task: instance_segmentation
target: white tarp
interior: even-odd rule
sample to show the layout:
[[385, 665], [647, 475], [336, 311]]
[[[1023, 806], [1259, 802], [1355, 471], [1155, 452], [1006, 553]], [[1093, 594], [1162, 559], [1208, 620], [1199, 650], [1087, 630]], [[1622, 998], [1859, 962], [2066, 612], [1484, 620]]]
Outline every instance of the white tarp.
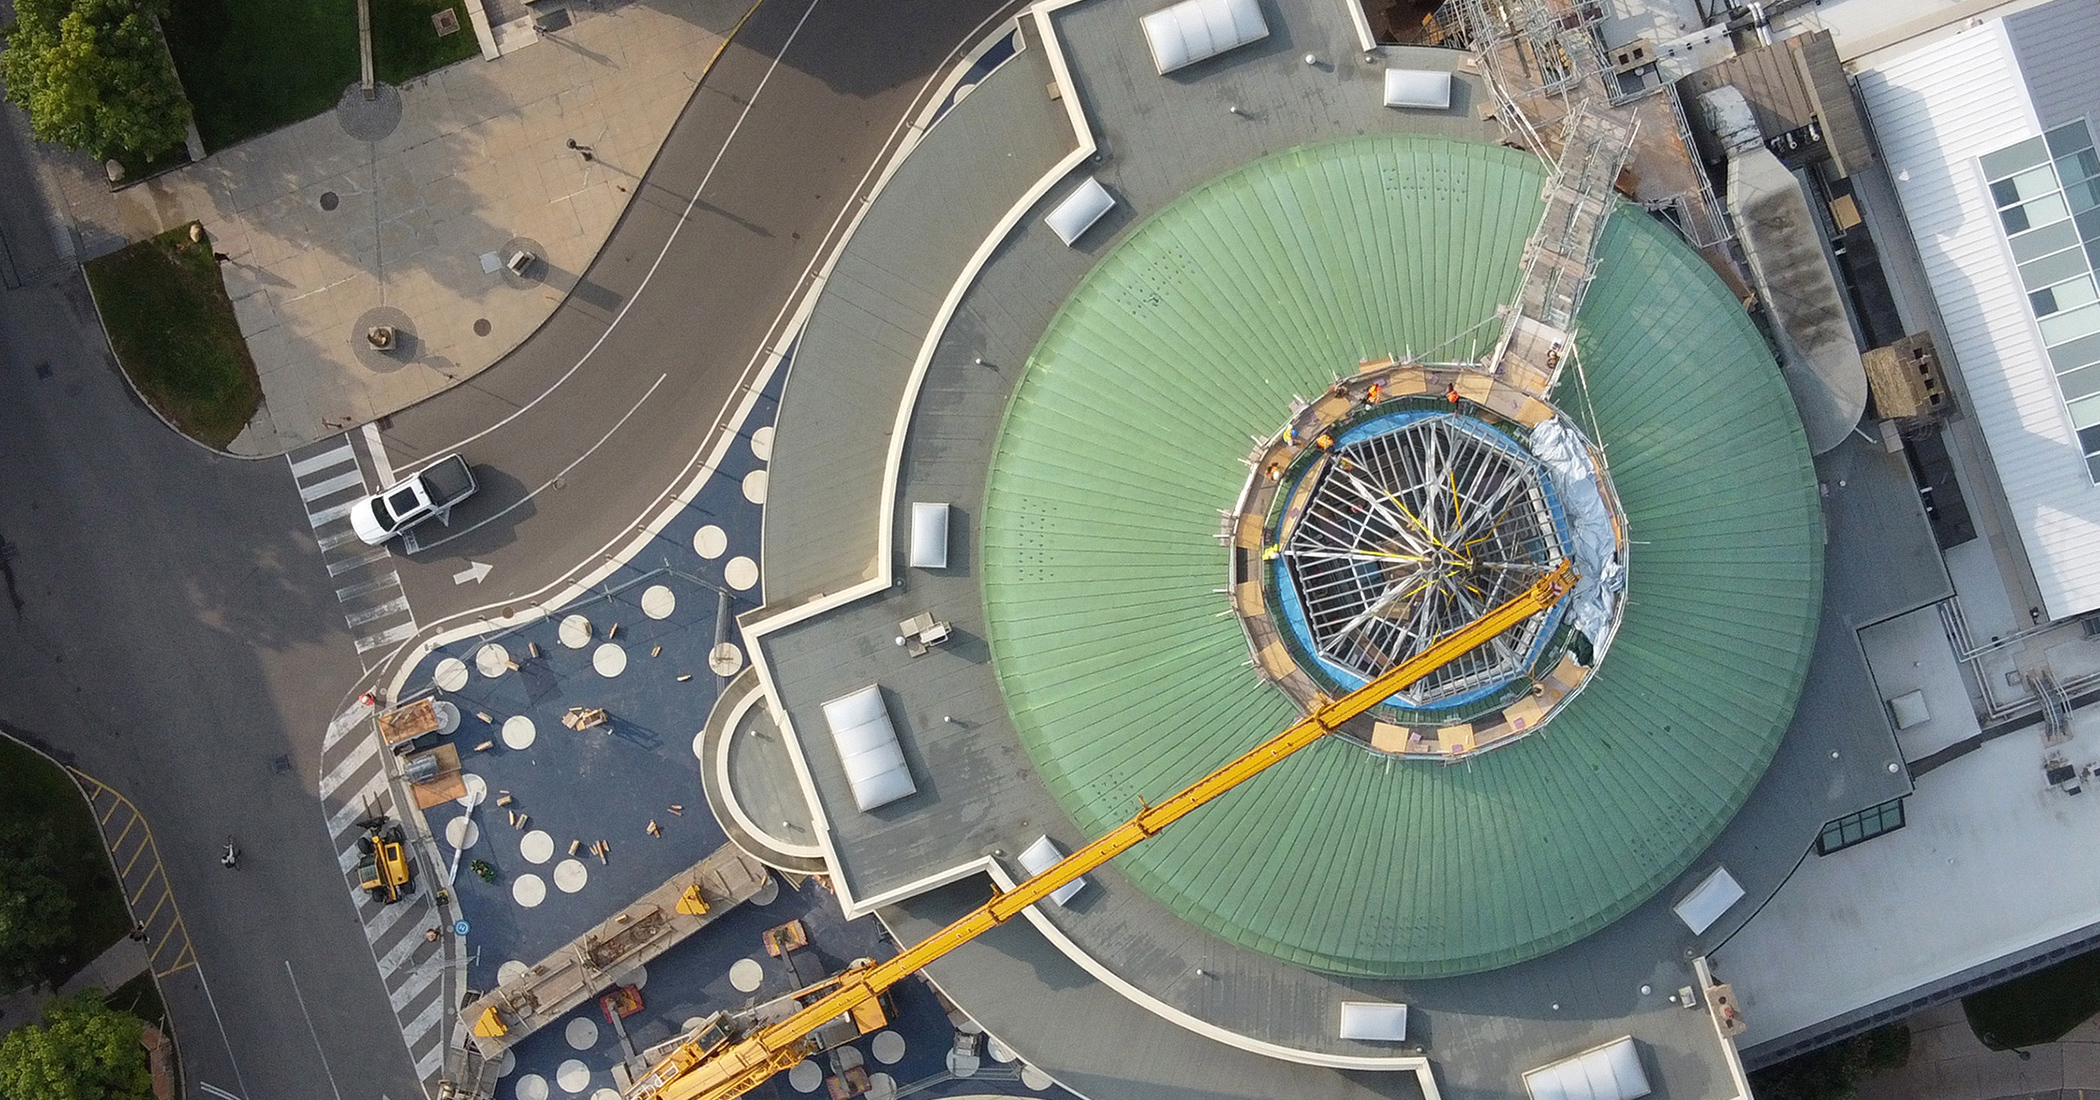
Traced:
[[1617, 540], [1612, 520], [1586, 446], [1581, 436], [1560, 417], [1543, 420], [1531, 433], [1531, 450], [1547, 466], [1563, 513], [1569, 524], [1573, 558], [1580, 581], [1565, 600], [1570, 623], [1590, 639], [1600, 661], [1619, 596], [1625, 586], [1624, 565], [1616, 559]]
[[1397, 1042], [1406, 1039], [1407, 1008], [1405, 1004], [1378, 1002], [1345, 1002], [1341, 1006], [1340, 1038], [1348, 1039]]
[[878, 685], [873, 684], [821, 705], [858, 808], [865, 812], [913, 794], [917, 791]]
[[1694, 934], [1702, 934], [1710, 927], [1734, 904], [1745, 896], [1745, 891], [1724, 867], [1719, 867], [1708, 876], [1691, 893], [1672, 909]]
[[1044, 221], [1067, 246], [1071, 245], [1116, 204], [1114, 200], [1096, 178], [1090, 177], [1047, 214]]
[[1446, 110], [1451, 106], [1452, 77], [1451, 72], [1398, 69], [1387, 69], [1384, 78], [1384, 105], [1388, 107]]
[[1528, 1071], [1522, 1076], [1530, 1100], [1630, 1100], [1650, 1094], [1651, 1088], [1631, 1037], [1627, 1035], [1574, 1056]]
[[[1048, 836], [1040, 837], [1019, 855], [1019, 861], [1031, 877], [1048, 869], [1062, 859], [1065, 855]], [[1087, 880], [1083, 876], [1060, 887], [1050, 895], [1050, 900], [1061, 906], [1065, 906], [1088, 885]]]
[[1186, 0], [1142, 17], [1139, 21], [1157, 70], [1161, 75], [1268, 36], [1270, 32], [1256, 0]]
[[912, 507], [912, 524], [909, 562], [912, 567], [935, 569], [946, 568], [948, 560], [950, 505], [946, 503], [913, 502]]

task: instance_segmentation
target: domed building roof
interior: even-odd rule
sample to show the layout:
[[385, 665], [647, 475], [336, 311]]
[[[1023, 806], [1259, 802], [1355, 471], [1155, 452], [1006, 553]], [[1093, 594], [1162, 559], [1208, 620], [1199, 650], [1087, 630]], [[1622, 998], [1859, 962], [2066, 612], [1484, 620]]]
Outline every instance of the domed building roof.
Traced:
[[[1608, 224], [1577, 336], [1582, 372], [1567, 371], [1555, 400], [1606, 453], [1630, 540], [1625, 608], [1615, 641], [1583, 689], [1534, 734], [1457, 763], [1397, 758], [1338, 737], [1315, 744], [1118, 859], [1117, 867], [1176, 914], [1230, 941], [1318, 971], [1400, 978], [1444, 977], [1509, 965], [1571, 943], [1624, 915], [1685, 869], [1749, 796], [1785, 732], [1807, 669], [1821, 601], [1821, 523], [1814, 470], [1799, 419], [1767, 349], [1727, 287], [1663, 225], [1625, 209]], [[1039, 775], [1081, 831], [1097, 835], [1290, 723], [1299, 709], [1257, 674], [1224, 592], [1233, 568], [1219, 525], [1246, 483], [1249, 440], [1271, 437], [1299, 395], [1316, 396], [1363, 360], [1395, 355], [1433, 363], [1479, 360], [1498, 335], [1497, 306], [1515, 295], [1523, 246], [1540, 217], [1543, 164], [1520, 151], [1431, 137], [1386, 135], [1298, 148], [1262, 159], [1188, 193], [1134, 231], [1088, 275], [1037, 345], [1004, 419], [981, 522], [987, 633], [1008, 705]]]

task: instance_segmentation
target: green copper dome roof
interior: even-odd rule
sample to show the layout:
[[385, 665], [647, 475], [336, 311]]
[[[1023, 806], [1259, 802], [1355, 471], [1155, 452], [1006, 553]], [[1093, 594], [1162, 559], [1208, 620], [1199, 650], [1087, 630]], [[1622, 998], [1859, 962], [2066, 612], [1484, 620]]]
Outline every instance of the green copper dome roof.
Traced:
[[[1612, 218], [1580, 323], [1590, 392], [1556, 395], [1606, 449], [1630, 527], [1629, 605], [1614, 645], [1588, 688], [1540, 733], [1458, 765], [1392, 760], [1335, 737], [1309, 748], [1117, 860], [1119, 869], [1180, 916], [1230, 941], [1315, 970], [1393, 977], [1440, 977], [1505, 966], [1561, 947], [1616, 920], [1687, 868], [1751, 793], [1786, 729], [1805, 675], [1821, 602], [1821, 529], [1815, 477], [1801, 424], [1770, 354], [1728, 289], [1687, 246], [1637, 210]], [[1266, 158], [1190, 192], [1137, 229], [1098, 264], [1053, 321], [1030, 360], [1002, 426], [982, 517], [987, 630], [1006, 698], [1041, 778], [1081, 829], [1096, 835], [1282, 728], [1297, 712], [1249, 666], [1247, 643], [1227, 606], [1228, 552], [1216, 536], [1246, 477], [1250, 437], [1275, 432], [1294, 394], [1314, 396], [1360, 360], [1398, 352], [1446, 362], [1485, 353], [1541, 206], [1542, 164], [1514, 150], [1426, 137], [1378, 136], [1300, 148]]]

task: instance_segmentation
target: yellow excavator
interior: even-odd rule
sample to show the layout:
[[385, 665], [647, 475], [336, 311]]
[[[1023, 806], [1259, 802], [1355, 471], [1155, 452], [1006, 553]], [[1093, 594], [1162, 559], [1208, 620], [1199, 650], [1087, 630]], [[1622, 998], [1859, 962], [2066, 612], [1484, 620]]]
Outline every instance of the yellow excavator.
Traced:
[[1511, 627], [1557, 603], [1575, 584], [1572, 562], [1565, 562], [1529, 589], [1342, 698], [1319, 705], [1297, 723], [1157, 805], [1144, 807], [1135, 817], [889, 960], [863, 963], [797, 996], [804, 1006], [784, 1018], [751, 1028], [741, 1035], [721, 1026], [701, 1026], [668, 1052], [625, 1092], [623, 1100], [733, 1100], [818, 1051], [823, 1042], [819, 1035], [844, 1016], [862, 1035], [885, 1026], [881, 997], [892, 986], [1163, 829]]

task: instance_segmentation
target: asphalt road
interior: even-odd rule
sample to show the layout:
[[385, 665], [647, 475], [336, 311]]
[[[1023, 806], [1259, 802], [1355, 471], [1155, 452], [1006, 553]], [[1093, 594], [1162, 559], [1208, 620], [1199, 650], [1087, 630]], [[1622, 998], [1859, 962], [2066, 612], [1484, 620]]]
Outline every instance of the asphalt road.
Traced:
[[[1012, 0], [888, 0], [765, 0], [723, 56], [676, 126], [614, 234], [571, 298], [519, 349], [473, 381], [389, 418], [381, 438], [399, 473], [459, 449], [475, 466], [484, 491], [453, 514], [452, 526], [421, 531], [425, 549], [396, 563], [419, 622], [428, 625], [473, 609], [523, 602], [603, 560], [631, 521], [641, 520], [696, 463], [786, 321], [784, 310], [861, 195], [949, 59], [988, 32], [993, 15], [1015, 6]], [[494, 566], [484, 583], [459, 586], [453, 579], [473, 561]]]
[[[10, 109], [0, 160], [0, 526], [9, 608], [0, 608], [0, 722], [128, 795], [151, 822], [199, 964], [164, 980], [192, 1092], [205, 1083], [245, 1099], [406, 1097], [419, 1092], [322, 824], [315, 792], [322, 730], [362, 671], [284, 464], [220, 459], [171, 434], [133, 397], [109, 358], [81, 276], [52, 246], [17, 118]], [[766, 0], [688, 108], [578, 294], [509, 358], [468, 385], [394, 417], [384, 440], [397, 469], [457, 445], [487, 472], [485, 496], [455, 517], [456, 539], [406, 563], [402, 571], [423, 621], [555, 584], [640, 519], [699, 453], [819, 248], [932, 74], [1004, 1]], [[497, 566], [481, 592], [454, 588], [450, 576], [468, 556]], [[238, 872], [217, 866], [216, 848], [231, 833], [247, 852]]]

